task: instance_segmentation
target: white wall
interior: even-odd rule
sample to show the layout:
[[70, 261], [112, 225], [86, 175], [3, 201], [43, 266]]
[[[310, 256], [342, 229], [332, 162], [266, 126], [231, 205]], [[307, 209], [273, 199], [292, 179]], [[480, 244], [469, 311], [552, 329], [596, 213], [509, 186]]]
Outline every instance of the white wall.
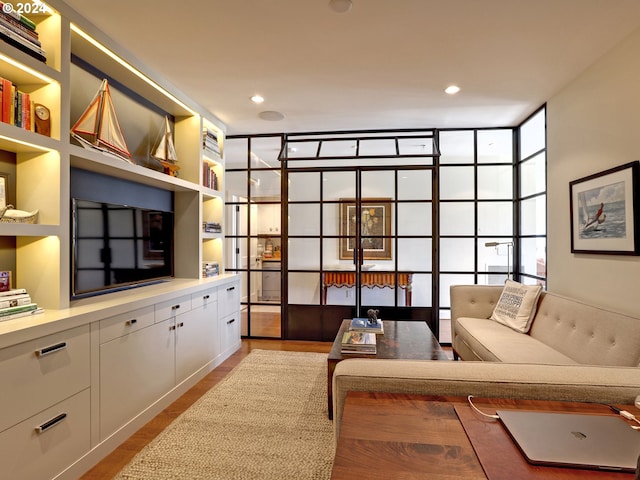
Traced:
[[576, 254], [571, 254], [569, 212], [569, 182], [640, 158], [640, 54], [640, 30], [637, 30], [547, 102], [548, 156], [548, 287], [550, 291], [632, 315], [640, 315], [640, 303], [638, 299], [638, 281], [640, 277], [640, 257]]

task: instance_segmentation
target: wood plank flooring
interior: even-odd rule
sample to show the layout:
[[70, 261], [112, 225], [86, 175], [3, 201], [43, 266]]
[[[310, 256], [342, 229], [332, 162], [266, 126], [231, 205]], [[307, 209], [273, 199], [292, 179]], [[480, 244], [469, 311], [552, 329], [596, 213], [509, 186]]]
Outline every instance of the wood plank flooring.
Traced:
[[80, 480], [103, 480], [112, 478], [145, 446], [151, 441], [178, 416], [188, 408], [205, 393], [220, 381], [245, 357], [254, 349], [329, 353], [332, 342], [289, 341], [271, 340], [243, 339], [241, 348], [177, 400], [169, 406], [90, 470], [82, 476]]

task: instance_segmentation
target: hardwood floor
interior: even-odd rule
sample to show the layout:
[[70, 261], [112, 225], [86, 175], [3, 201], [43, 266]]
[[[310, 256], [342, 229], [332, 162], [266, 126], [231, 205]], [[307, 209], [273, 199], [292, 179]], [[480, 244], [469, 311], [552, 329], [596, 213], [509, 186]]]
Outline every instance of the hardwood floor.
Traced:
[[151, 441], [178, 416], [188, 408], [205, 393], [220, 381], [245, 357], [254, 349], [263, 349], [328, 353], [331, 348], [332, 342], [285, 341], [281, 340], [243, 339], [241, 348], [177, 400], [169, 406], [90, 470], [82, 476], [80, 480], [103, 480], [112, 478], [145, 446]]

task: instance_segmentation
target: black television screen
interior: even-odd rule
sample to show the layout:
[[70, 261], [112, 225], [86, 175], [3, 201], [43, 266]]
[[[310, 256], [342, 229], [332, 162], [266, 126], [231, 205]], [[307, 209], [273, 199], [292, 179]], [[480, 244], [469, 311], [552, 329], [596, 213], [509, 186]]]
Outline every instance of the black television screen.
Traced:
[[173, 212], [74, 198], [72, 202], [71, 229], [72, 233], [72, 296], [76, 298], [104, 293], [160, 281], [173, 276]]

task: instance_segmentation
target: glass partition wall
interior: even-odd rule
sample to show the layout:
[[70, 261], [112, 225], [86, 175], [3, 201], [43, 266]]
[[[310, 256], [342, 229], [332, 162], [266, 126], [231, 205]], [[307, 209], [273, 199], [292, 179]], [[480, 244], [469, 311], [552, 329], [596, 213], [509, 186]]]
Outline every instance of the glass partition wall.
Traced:
[[436, 130], [395, 132], [229, 136], [225, 143], [227, 213], [227, 271], [241, 273], [243, 280], [243, 336], [332, 341], [342, 318], [366, 314], [366, 308], [379, 308], [383, 318], [401, 318], [427, 321], [442, 343], [450, 343], [450, 285], [467, 283], [502, 284], [507, 277], [527, 283], [546, 283], [546, 174], [544, 108], [517, 128]]

